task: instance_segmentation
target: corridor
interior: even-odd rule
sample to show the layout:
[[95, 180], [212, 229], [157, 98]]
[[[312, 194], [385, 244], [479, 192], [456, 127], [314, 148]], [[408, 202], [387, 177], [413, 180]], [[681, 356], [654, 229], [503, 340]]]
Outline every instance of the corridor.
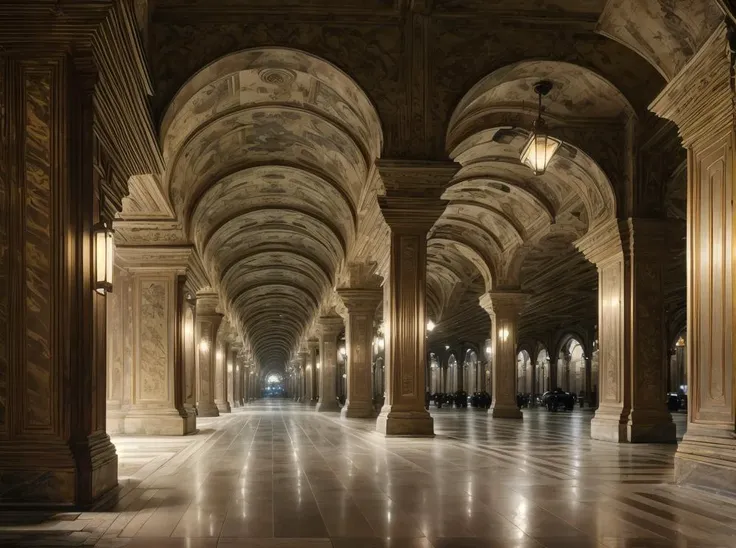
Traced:
[[[113, 437], [120, 461], [119, 503], [109, 512], [57, 514], [40, 525], [0, 525], [0, 546], [69, 546], [187, 548], [248, 547], [485, 547], [730, 547], [736, 545], [736, 506], [732, 500], [673, 485], [674, 445], [613, 444], [590, 439], [590, 411], [552, 414], [542, 410], [524, 410], [524, 422], [492, 420], [482, 410], [433, 410], [436, 438], [385, 438], [375, 431], [372, 420], [339, 419], [337, 414], [311, 412], [307, 407], [284, 400], [258, 401], [221, 417], [198, 420], [199, 433], [183, 437]], [[679, 414], [675, 419], [681, 438], [685, 417]]]

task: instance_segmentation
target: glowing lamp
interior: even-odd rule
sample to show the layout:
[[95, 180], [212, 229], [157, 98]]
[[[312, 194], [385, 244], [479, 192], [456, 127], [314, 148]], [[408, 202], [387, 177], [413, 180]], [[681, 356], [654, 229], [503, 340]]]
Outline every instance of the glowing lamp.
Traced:
[[509, 332], [508, 328], [504, 327], [500, 329], [499, 330], [498, 335], [500, 340], [504, 342], [508, 340], [509, 336]]
[[113, 261], [113, 236], [114, 232], [107, 222], [102, 222], [97, 224], [93, 227], [95, 262], [95, 290], [102, 295], [112, 291]]
[[435, 329], [436, 325], [431, 319], [427, 321], [426, 327], [427, 331], [431, 332]]
[[533, 126], [531, 134], [521, 153], [521, 162], [532, 170], [535, 175], [540, 175], [544, 174], [551, 160], [561, 145], [561, 141], [549, 135], [547, 129], [546, 125], [542, 117], [542, 97], [547, 95], [552, 90], [552, 83], [548, 81], [541, 81], [534, 85], [534, 90], [538, 95], [538, 117]]
[[209, 341], [206, 339], [202, 339], [204, 340], [201, 340], [199, 345], [200, 351], [204, 352], [208, 352], [209, 350]]

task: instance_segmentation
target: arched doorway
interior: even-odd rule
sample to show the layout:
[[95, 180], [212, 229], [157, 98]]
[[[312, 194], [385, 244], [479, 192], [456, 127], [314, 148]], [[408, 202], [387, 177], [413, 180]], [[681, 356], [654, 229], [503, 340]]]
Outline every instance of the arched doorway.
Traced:
[[585, 395], [586, 389], [586, 357], [584, 348], [581, 342], [574, 337], [570, 337], [561, 349], [558, 360], [557, 384], [564, 390], [579, 395]]
[[283, 397], [285, 394], [285, 388], [283, 382], [283, 374], [273, 371], [267, 374], [265, 378], [264, 397]]

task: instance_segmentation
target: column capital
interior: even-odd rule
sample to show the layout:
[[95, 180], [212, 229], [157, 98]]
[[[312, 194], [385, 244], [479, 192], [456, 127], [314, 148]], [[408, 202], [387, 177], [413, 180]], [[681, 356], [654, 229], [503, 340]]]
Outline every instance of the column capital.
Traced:
[[614, 257], [619, 256], [623, 251], [623, 244], [618, 220], [613, 219], [588, 232], [586, 235], [574, 242], [574, 245], [589, 261], [598, 266]]
[[711, 142], [718, 135], [727, 135], [733, 128], [734, 107], [732, 97], [732, 49], [728, 37], [728, 29], [726, 23], [721, 23], [698, 51], [680, 71], [665, 87], [650, 105], [649, 109], [657, 115], [673, 122], [677, 125], [685, 147], [689, 147], [698, 142]]
[[332, 336], [337, 337], [344, 327], [343, 319], [339, 316], [321, 316], [319, 319], [319, 328], [323, 337], [330, 337]]
[[382, 159], [376, 161], [376, 166], [383, 183], [385, 194], [378, 197], [378, 202], [385, 221], [392, 229], [409, 232], [428, 231], [444, 211], [447, 202], [440, 198], [452, 179], [460, 168], [459, 164], [452, 162], [397, 159]]
[[497, 315], [512, 316], [519, 316], [530, 295], [517, 290], [510, 290], [508, 291], [493, 291], [483, 294], [479, 299], [479, 304], [492, 317]]
[[308, 349], [311, 351], [315, 351], [319, 349], [319, 340], [317, 339], [309, 339], [307, 342]]
[[350, 289], [346, 288], [337, 290], [338, 295], [342, 300], [349, 313], [364, 311], [375, 311], [379, 304], [383, 298], [383, 289]]
[[197, 293], [196, 298], [196, 311], [198, 316], [203, 315], [216, 315], [223, 316], [217, 309], [219, 302], [219, 297], [217, 293], [207, 289]]

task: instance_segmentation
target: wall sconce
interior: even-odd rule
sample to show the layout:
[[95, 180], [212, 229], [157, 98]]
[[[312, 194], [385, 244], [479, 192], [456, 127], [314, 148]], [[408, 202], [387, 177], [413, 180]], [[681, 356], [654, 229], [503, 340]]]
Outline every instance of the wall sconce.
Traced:
[[200, 342], [199, 347], [201, 352], [208, 352], [209, 350], [209, 341], [206, 339], [202, 339]]
[[498, 334], [500, 340], [504, 342], [508, 341], [509, 335], [509, 329], [506, 327], [502, 327], [504, 328], [499, 329]]
[[231, 372], [233, 371], [233, 369], [232, 365], [228, 365], [228, 372], [232, 373]]
[[427, 321], [426, 328], [428, 332], [431, 332], [435, 329], [436, 325], [431, 319]]
[[216, 359], [218, 360], [222, 360], [223, 356], [221, 351], [219, 349], [216, 353]]
[[449, 345], [445, 345], [445, 350], [449, 350], [450, 348], [450, 346]]
[[346, 373], [345, 375], [344, 373], [342, 376], [343, 379], [346, 379], [347, 377]]
[[384, 350], [385, 346], [385, 342], [384, 338], [379, 336], [374, 339], [374, 344], [378, 352]]
[[339, 354], [344, 358], [346, 355], [346, 348], [343, 346], [342, 345], [339, 349]]
[[104, 296], [106, 292], [112, 292], [113, 260], [114, 253], [113, 248], [113, 236], [114, 232], [107, 222], [100, 222], [93, 227], [94, 240], [95, 246], [95, 290], [100, 294]]
[[523, 149], [520, 158], [522, 163], [530, 168], [536, 176], [544, 174], [553, 156], [554, 156], [561, 144], [560, 140], [549, 136], [545, 123], [542, 117], [542, 97], [547, 95], [551, 91], [553, 84], [548, 81], [541, 81], [534, 85], [534, 90], [538, 95], [538, 117], [534, 124], [530, 137]]
[[491, 356], [492, 352], [492, 348], [491, 345], [487, 345], [485, 348], [485, 351], [486, 355]]

